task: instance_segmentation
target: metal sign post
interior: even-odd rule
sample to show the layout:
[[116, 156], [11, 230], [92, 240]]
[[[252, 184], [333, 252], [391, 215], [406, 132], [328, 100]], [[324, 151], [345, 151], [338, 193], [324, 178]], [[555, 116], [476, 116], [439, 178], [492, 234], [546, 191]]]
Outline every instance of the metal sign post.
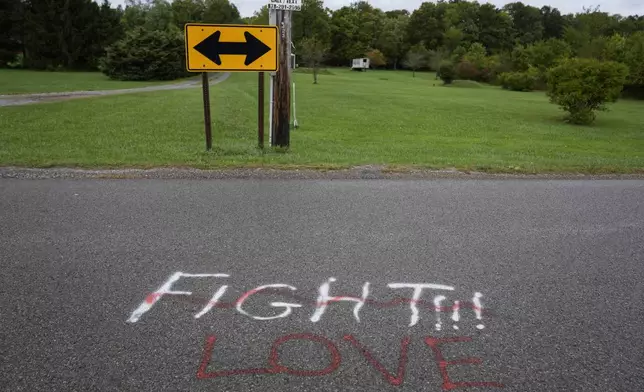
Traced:
[[209, 90], [209, 86], [208, 73], [204, 72], [202, 74], [202, 89], [204, 109], [205, 139], [206, 137], [206, 150], [209, 151], [212, 149], [212, 141], [211, 122], [210, 103]]

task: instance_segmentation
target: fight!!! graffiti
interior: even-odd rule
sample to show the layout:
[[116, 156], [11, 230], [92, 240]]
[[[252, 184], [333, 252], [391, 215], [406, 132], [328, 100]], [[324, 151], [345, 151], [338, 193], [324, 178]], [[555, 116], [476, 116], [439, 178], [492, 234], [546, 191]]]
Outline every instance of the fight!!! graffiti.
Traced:
[[[314, 323], [319, 322], [331, 304], [339, 302], [348, 302], [353, 303], [353, 316], [356, 322], [361, 322], [360, 311], [366, 305], [384, 307], [408, 304], [411, 311], [409, 327], [415, 326], [420, 321], [420, 307], [434, 311], [436, 321], [435, 330], [440, 331], [443, 327], [443, 319], [440, 314], [449, 311], [453, 329], [459, 330], [460, 312], [462, 308], [469, 308], [473, 310], [477, 321], [476, 328], [480, 330], [485, 328], [483, 317], [482, 293], [474, 292], [471, 302], [455, 300], [452, 305], [441, 305], [448, 298], [441, 294], [435, 295], [431, 301], [422, 299], [423, 294], [427, 291], [435, 293], [454, 291], [454, 286], [431, 283], [388, 283], [387, 288], [395, 290], [411, 290], [411, 296], [407, 298], [398, 298], [391, 301], [377, 301], [369, 298], [371, 287], [370, 282], [365, 282], [362, 286], [360, 297], [330, 294], [332, 283], [337, 282], [336, 278], [331, 277], [319, 286], [317, 299], [312, 302], [293, 294], [298, 289], [290, 284], [276, 283], [262, 285], [245, 292], [235, 302], [222, 302], [221, 300], [230, 286], [225, 284], [217, 288], [212, 296], [193, 317], [197, 320], [216, 308], [229, 308], [233, 307], [241, 314], [258, 321], [264, 321], [288, 317], [297, 309], [307, 305], [313, 306], [313, 312], [310, 317], [310, 321]], [[181, 279], [227, 278], [231, 275], [221, 273], [209, 274], [196, 274], [180, 272], [175, 272], [156, 290], [148, 295], [131, 314], [126, 322], [137, 323], [163, 296], [192, 296], [192, 291], [173, 291], [173, 285]], [[283, 310], [279, 314], [268, 316], [253, 314], [245, 310], [243, 305], [252, 295], [266, 293], [274, 293], [278, 291], [283, 296], [300, 299], [300, 302], [270, 302], [270, 307]]]

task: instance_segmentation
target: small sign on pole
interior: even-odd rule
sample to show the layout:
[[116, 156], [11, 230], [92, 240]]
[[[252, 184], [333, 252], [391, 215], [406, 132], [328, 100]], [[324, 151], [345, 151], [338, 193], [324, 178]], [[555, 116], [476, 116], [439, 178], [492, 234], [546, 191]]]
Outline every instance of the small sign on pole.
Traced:
[[269, 0], [268, 7], [270, 9], [282, 10], [287, 11], [301, 11], [302, 4], [302, 0]]

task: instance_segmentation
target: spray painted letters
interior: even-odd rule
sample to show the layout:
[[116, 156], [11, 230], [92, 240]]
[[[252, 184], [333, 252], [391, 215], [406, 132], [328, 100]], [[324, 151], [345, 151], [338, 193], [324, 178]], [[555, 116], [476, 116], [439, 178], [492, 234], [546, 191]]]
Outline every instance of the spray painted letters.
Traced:
[[[306, 306], [313, 307], [309, 320], [315, 324], [322, 319], [328, 307], [339, 302], [353, 303], [353, 317], [357, 323], [361, 322], [360, 311], [365, 305], [383, 308], [408, 305], [411, 313], [409, 327], [415, 326], [421, 318], [421, 310], [432, 312], [435, 319], [435, 331], [443, 330], [443, 322], [451, 322], [453, 329], [458, 330], [461, 310], [466, 307], [474, 311], [477, 321], [476, 329], [483, 329], [483, 305], [481, 300], [483, 296], [479, 291], [473, 294], [471, 301], [454, 300], [451, 305], [443, 305], [450, 291], [454, 291], [454, 287], [448, 285], [429, 283], [388, 283], [387, 288], [393, 292], [406, 294], [411, 296], [387, 301], [379, 301], [369, 298], [372, 288], [370, 283], [366, 282], [362, 285], [360, 297], [341, 295], [333, 292], [333, 285], [338, 279], [331, 277], [319, 286], [317, 300], [308, 299], [297, 294], [297, 288], [288, 284], [276, 283], [262, 285], [245, 292], [235, 302], [223, 302], [222, 299], [230, 286], [226, 280], [230, 275], [221, 273], [199, 274], [175, 272], [155, 291], [149, 294], [131, 314], [127, 321], [135, 324], [147, 313], [152, 310], [155, 304], [165, 296], [182, 296], [189, 297], [194, 294], [189, 291], [177, 291], [172, 288], [179, 280], [200, 279], [211, 279], [216, 287], [211, 298], [202, 300], [204, 307], [192, 317], [199, 319], [216, 308], [222, 309], [235, 308], [237, 312], [255, 320], [264, 321], [288, 317], [295, 311]], [[251, 313], [244, 308], [244, 304], [252, 295], [273, 294], [277, 292], [283, 296], [293, 298], [297, 302], [270, 302], [270, 307], [282, 310], [279, 314], [268, 316]], [[441, 317], [441, 313], [448, 313], [449, 317]]]

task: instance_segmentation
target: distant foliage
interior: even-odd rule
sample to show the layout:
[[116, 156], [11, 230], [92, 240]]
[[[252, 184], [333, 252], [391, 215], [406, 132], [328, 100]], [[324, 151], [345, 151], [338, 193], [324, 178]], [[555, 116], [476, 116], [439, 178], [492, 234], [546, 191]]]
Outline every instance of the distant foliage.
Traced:
[[415, 76], [415, 71], [428, 65], [430, 54], [428, 50], [421, 45], [417, 45], [409, 49], [407, 54], [403, 63], [406, 68], [412, 69], [414, 78]]
[[457, 78], [461, 80], [480, 80], [481, 73], [477, 66], [473, 63], [465, 59], [456, 65], [455, 73]]
[[314, 84], [318, 84], [318, 77], [320, 68], [328, 53], [328, 46], [320, 39], [314, 37], [312, 38], [306, 38], [301, 41], [300, 45], [302, 58], [307, 67], [311, 69], [313, 74]]
[[382, 52], [377, 49], [373, 49], [368, 52], [367, 52], [366, 56], [369, 58], [371, 66], [375, 68], [381, 67], [385, 65], [386, 65], [386, 59]]
[[539, 79], [539, 74], [537, 70], [533, 68], [531, 68], [524, 72], [510, 72], [499, 74], [499, 84], [505, 89], [513, 91], [517, 91], [528, 92], [536, 89]]
[[112, 79], [138, 81], [149, 80], [173, 80], [187, 75], [185, 68], [185, 60], [183, 35], [176, 30], [160, 31], [150, 31], [140, 26], [128, 32], [124, 38], [107, 48], [107, 56], [101, 61], [100, 70]]
[[551, 102], [557, 104], [568, 113], [567, 121], [577, 124], [591, 124], [595, 119], [595, 111], [607, 110], [606, 103], [616, 101], [620, 94], [627, 79], [628, 73], [628, 67], [620, 63], [609, 61], [604, 62], [594, 59], [585, 59], [574, 58], [565, 61], [550, 70], [547, 75], [548, 87], [548, 94]]
[[439, 68], [439, 72], [441, 80], [447, 85], [451, 84], [456, 78], [456, 71], [454, 66], [452, 62], [448, 61], [443, 61]]

